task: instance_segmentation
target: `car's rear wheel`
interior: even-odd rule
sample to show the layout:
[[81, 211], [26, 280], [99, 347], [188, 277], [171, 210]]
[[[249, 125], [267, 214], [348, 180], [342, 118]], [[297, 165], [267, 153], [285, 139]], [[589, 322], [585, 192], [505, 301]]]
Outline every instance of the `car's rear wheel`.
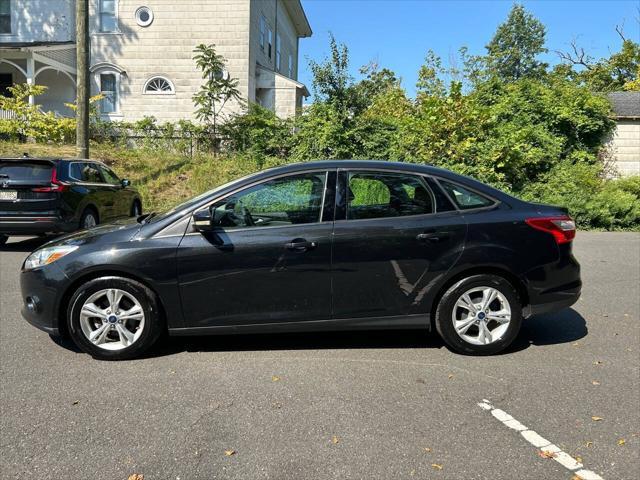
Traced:
[[99, 222], [98, 214], [91, 208], [87, 208], [83, 213], [80, 220], [80, 229], [89, 229], [95, 227]]
[[447, 290], [440, 300], [436, 312], [436, 327], [446, 344], [455, 351], [466, 354], [487, 355], [498, 353], [508, 347], [518, 334], [522, 321], [522, 308], [516, 290], [506, 279], [495, 275], [474, 275], [457, 282]]
[[68, 329], [72, 338], [78, 347], [98, 359], [109, 360], [119, 360], [137, 357], [153, 345], [163, 331], [162, 320], [155, 294], [143, 284], [127, 278], [119, 277], [103, 277], [89, 281], [78, 288], [71, 298], [67, 314]]

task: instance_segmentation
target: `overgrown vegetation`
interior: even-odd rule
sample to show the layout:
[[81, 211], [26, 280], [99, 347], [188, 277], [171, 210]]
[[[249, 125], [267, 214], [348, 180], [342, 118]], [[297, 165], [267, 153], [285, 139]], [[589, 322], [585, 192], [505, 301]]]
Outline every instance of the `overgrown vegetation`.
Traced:
[[[526, 199], [567, 206], [581, 228], [640, 229], [640, 178], [613, 180], [606, 143], [614, 128], [606, 92], [622, 89], [639, 91], [640, 45], [626, 38], [620, 28], [621, 50], [604, 59], [593, 60], [579, 47], [561, 55], [565, 62], [552, 68], [540, 61], [540, 54], [546, 51], [545, 27], [520, 5], [516, 5], [487, 45], [486, 55], [474, 56], [462, 48], [456, 66], [446, 66], [434, 52], [428, 52], [419, 73], [416, 98], [410, 98], [394, 73], [373, 63], [362, 68], [357, 80], [350, 75], [348, 48], [330, 37], [330, 55], [322, 61], [311, 61], [315, 102], [294, 119], [283, 120], [258, 105], [248, 105], [245, 112], [228, 119], [211, 133], [211, 121], [198, 126], [190, 122], [159, 125], [151, 118], [130, 125], [94, 123], [93, 138], [100, 142], [94, 149], [94, 155], [110, 161], [121, 174], [129, 176], [141, 186], [147, 205], [159, 209], [239, 175], [275, 164], [318, 159], [378, 159], [433, 164], [472, 176]], [[29, 131], [0, 126], [0, 132], [14, 141], [30, 137], [40, 141], [64, 142], [67, 136], [48, 131], [42, 134], [30, 119]], [[216, 80], [221, 61], [211, 47], [201, 48], [204, 78]], [[21, 152], [14, 143], [2, 149]], [[122, 140], [123, 128], [132, 139]], [[206, 152], [222, 152], [217, 158]], [[38, 145], [28, 148], [37, 154]]]

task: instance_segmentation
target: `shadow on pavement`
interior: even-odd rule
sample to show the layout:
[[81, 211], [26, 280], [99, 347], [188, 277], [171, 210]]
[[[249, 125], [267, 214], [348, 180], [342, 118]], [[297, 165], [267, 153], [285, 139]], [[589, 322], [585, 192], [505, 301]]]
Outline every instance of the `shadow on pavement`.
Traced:
[[[163, 356], [183, 352], [250, 351], [281, 350], [363, 349], [441, 348], [445, 346], [436, 332], [428, 333], [423, 330], [389, 330], [387, 331], [362, 331], [307, 333], [265, 334], [186, 337], [168, 337], [157, 347], [148, 353], [147, 357]], [[523, 321], [522, 329], [515, 341], [503, 354], [508, 354], [523, 350], [532, 345], [552, 345], [573, 342], [586, 336], [588, 332], [585, 319], [575, 310], [568, 309], [557, 313], [538, 316]]]
[[10, 237], [9, 242], [4, 245], [0, 246], [0, 252], [23, 252], [27, 253], [31, 252], [54, 238], [56, 238], [52, 236], [43, 236], [39, 237], [18, 237], [16, 241]]

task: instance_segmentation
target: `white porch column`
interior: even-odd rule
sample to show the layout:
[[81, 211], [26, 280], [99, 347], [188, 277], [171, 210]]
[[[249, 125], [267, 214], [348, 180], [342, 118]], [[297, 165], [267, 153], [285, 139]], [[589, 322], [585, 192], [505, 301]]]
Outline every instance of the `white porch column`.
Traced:
[[[31, 54], [27, 59], [26, 64], [27, 68], [26, 69], [26, 76], [27, 84], [32, 85], [34, 84], [35, 70], [35, 60]], [[33, 95], [29, 95], [29, 105], [35, 105], [35, 98]]]

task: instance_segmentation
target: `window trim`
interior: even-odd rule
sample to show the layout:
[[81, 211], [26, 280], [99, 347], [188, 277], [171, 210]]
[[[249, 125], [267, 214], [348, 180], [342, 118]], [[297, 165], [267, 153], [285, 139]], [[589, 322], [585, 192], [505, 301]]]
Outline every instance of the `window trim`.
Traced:
[[100, 109], [100, 116], [109, 118], [116, 117], [122, 117], [120, 101], [121, 85], [121, 80], [122, 72], [114, 66], [103, 66], [93, 71], [95, 84], [98, 88], [97, 94], [102, 94], [102, 83], [101, 76], [112, 74], [115, 76], [116, 88], [115, 110], [112, 112], [103, 112]]
[[[343, 172], [347, 174], [346, 179], [348, 182], [348, 174], [352, 172], [372, 172], [396, 174], [401, 174], [411, 176], [417, 178], [430, 195], [434, 212], [399, 216], [356, 219], [347, 218], [347, 207], [345, 204], [344, 215], [345, 218], [338, 219], [334, 217], [336, 222], [350, 222], [377, 221], [391, 219], [397, 219], [421, 217], [435, 215], [458, 212], [457, 205], [453, 204], [457, 210], [438, 212], [435, 196], [431, 188], [424, 178], [430, 175], [427, 175], [415, 172], [411, 172], [400, 170], [391, 169], [359, 168], [338, 168], [338, 182], [337, 191], [341, 186], [348, 187], [348, 184], [340, 185], [339, 175]], [[334, 205], [337, 217], [338, 207], [337, 202], [334, 199]], [[438, 184], [441, 189], [443, 188]]]
[[[320, 168], [286, 173], [262, 179], [242, 186], [195, 207], [162, 229], [158, 234], [188, 216], [189, 222], [185, 235], [200, 235], [202, 234], [194, 230], [192, 218], [194, 212], [208, 208], [214, 204], [246, 189], [248, 189], [263, 183], [274, 180], [291, 176], [323, 172], [325, 173], [325, 181], [323, 195], [323, 201], [318, 222], [302, 224], [280, 225], [258, 227], [260, 231], [268, 229], [280, 228], [303, 227], [322, 224], [333, 223], [333, 220], [323, 220], [326, 196], [330, 172], [335, 170], [335, 168]], [[250, 230], [255, 230], [255, 227], [246, 227], [234, 228], [229, 232], [234, 232]], [[220, 231], [225, 231], [223, 227]]]
[[114, 0], [114, 15], [115, 26], [114, 30], [104, 30], [103, 27], [102, 17], [104, 13], [103, 12], [103, 0], [98, 0], [98, 34], [121, 34], [119, 22], [119, 0]]
[[[167, 77], [163, 75], [153, 75], [146, 80], [143, 86], [142, 93], [144, 95], [161, 96], [172, 95], [176, 95], [176, 91], [174, 83]], [[152, 81], [158, 79], [166, 81], [169, 85], [171, 89], [170, 91], [147, 91], [148, 86]]]
[[259, 22], [259, 45], [260, 49], [264, 52], [265, 50], [266, 38], [267, 26], [267, 22], [265, 16], [261, 14]]
[[9, 13], [3, 16], [8, 16], [9, 18], [9, 31], [5, 32], [0, 32], [0, 36], [15, 36], [14, 30], [13, 27], [13, 20], [12, 9], [13, 5], [12, 0], [7, 0], [9, 7]]
[[280, 72], [281, 74], [282, 58], [281, 52], [282, 42], [281, 35], [278, 33], [276, 33], [275, 44], [275, 65], [276, 71]]

